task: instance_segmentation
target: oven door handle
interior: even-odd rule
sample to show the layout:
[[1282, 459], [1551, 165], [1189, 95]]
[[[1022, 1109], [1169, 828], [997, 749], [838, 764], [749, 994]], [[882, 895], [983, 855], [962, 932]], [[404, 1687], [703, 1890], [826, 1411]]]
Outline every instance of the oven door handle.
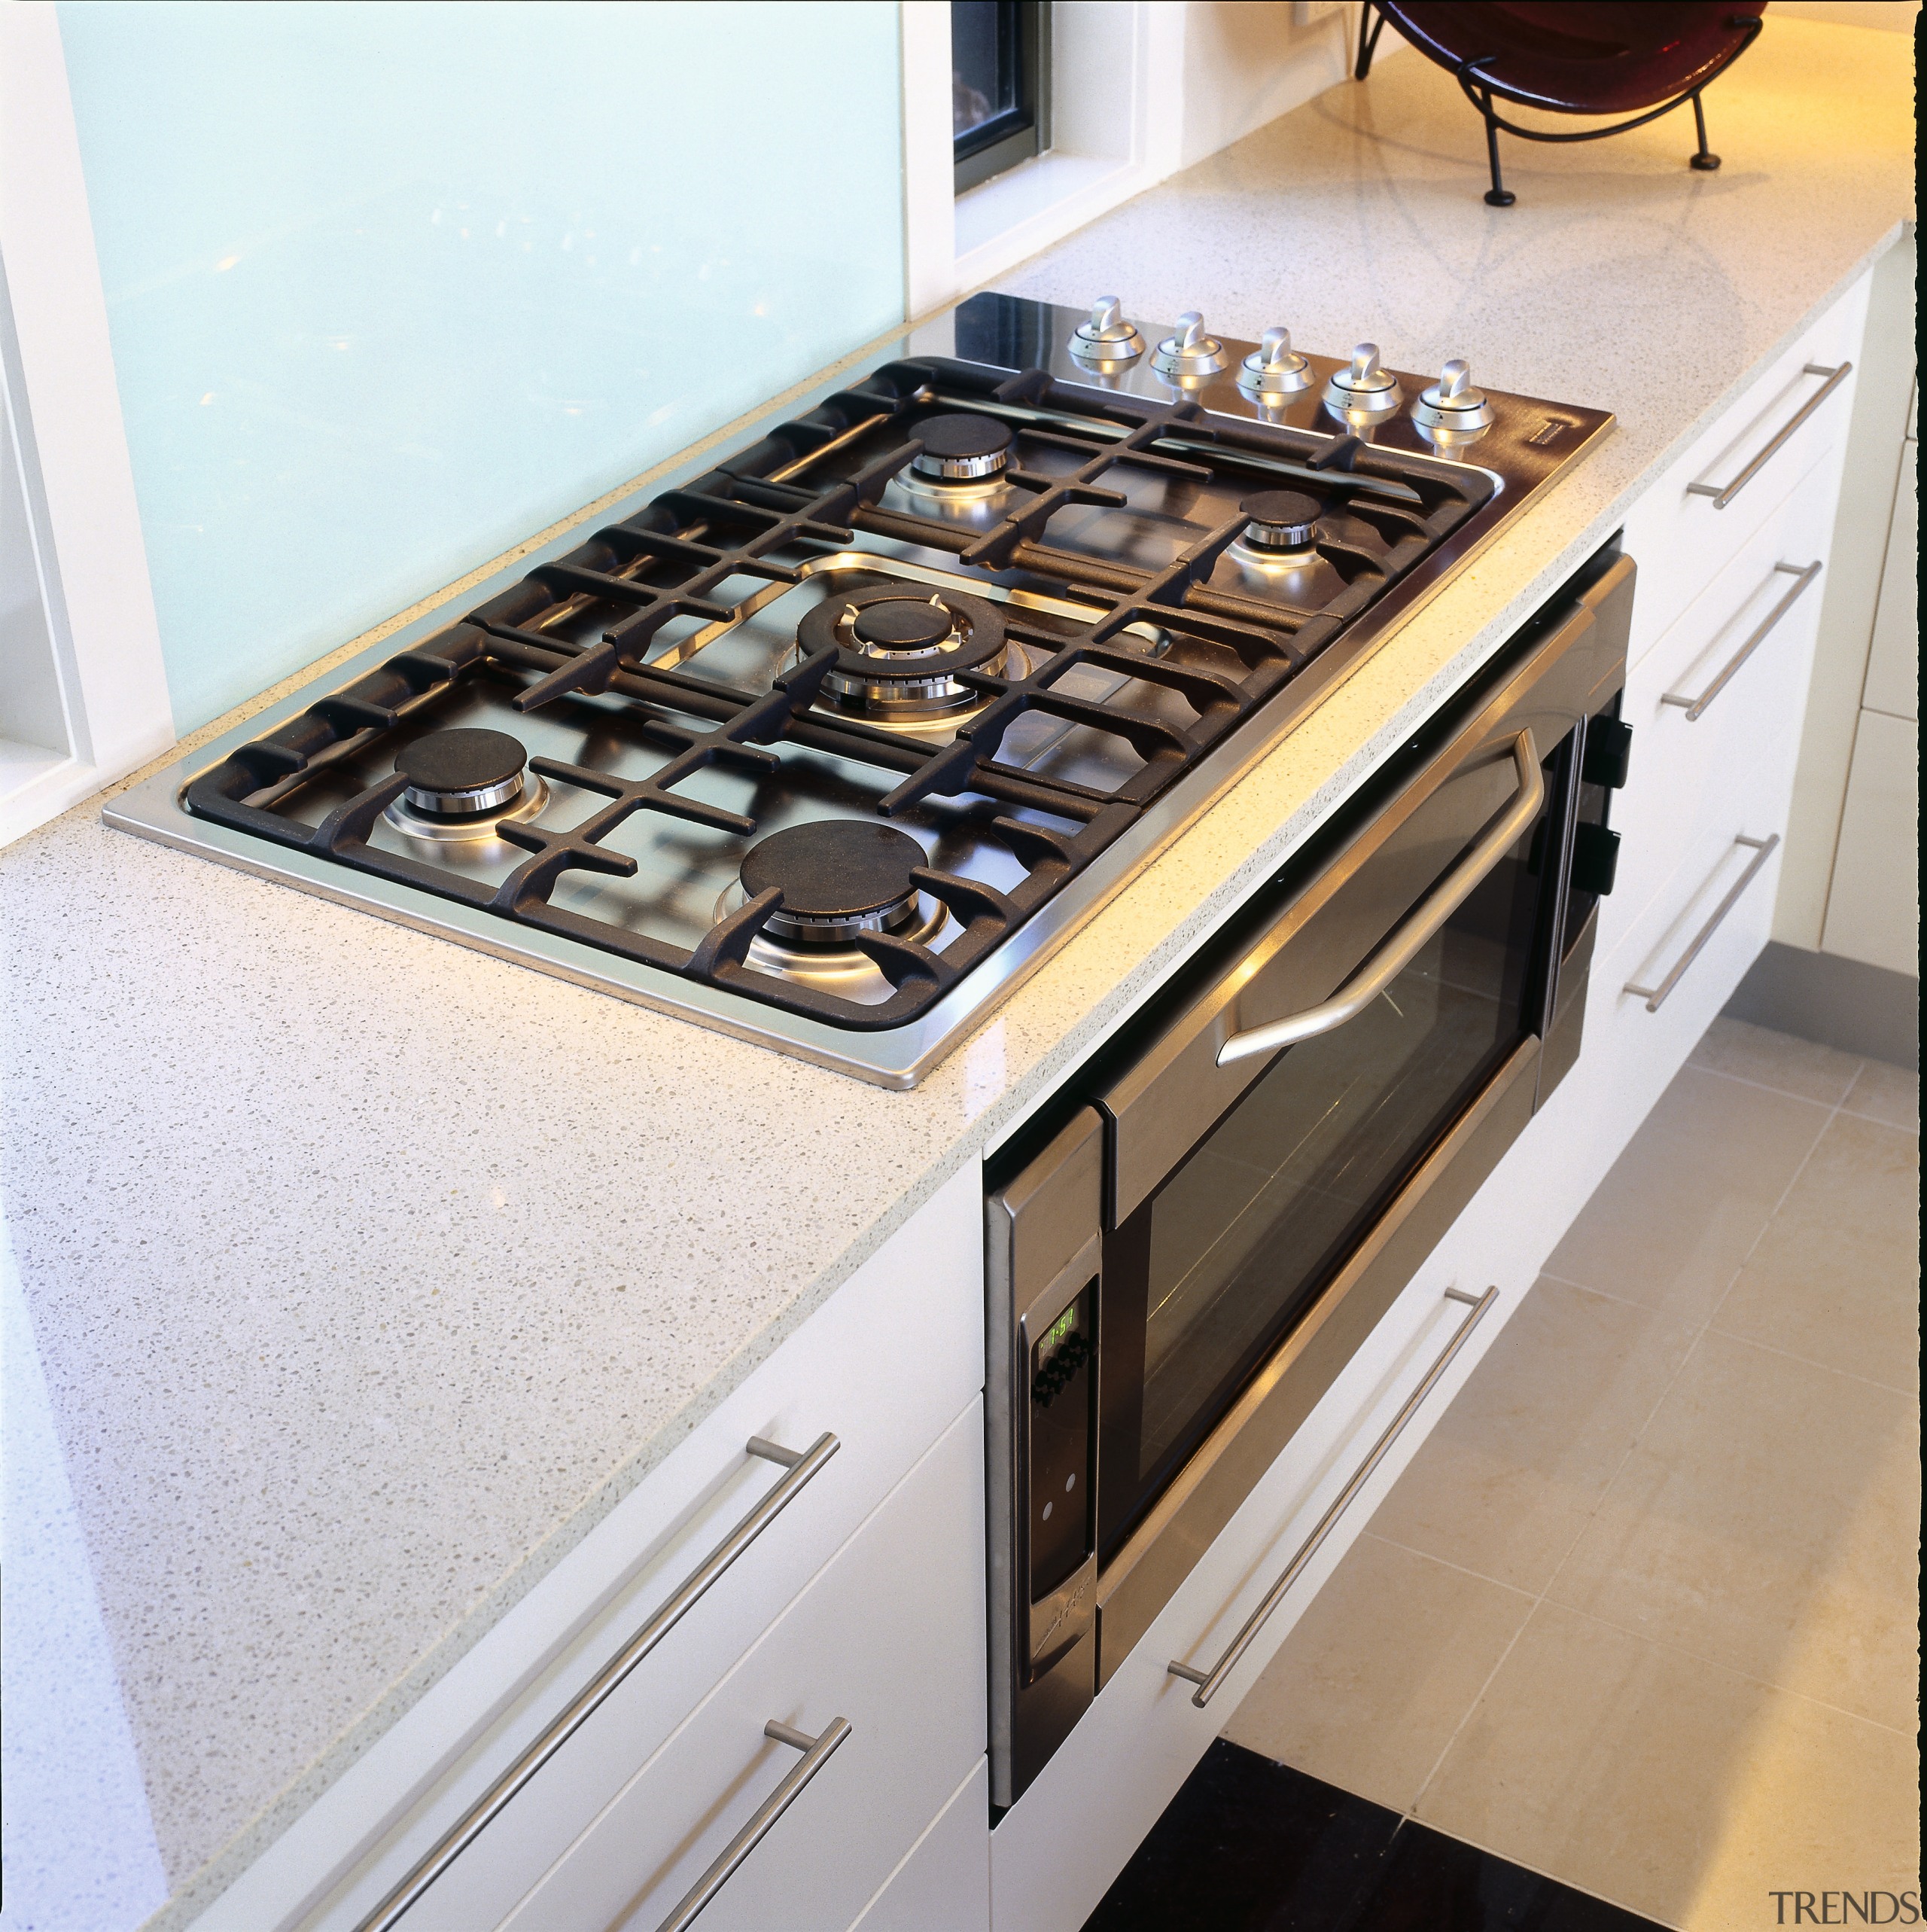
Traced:
[[1218, 1065], [1276, 1051], [1335, 1029], [1362, 1012], [1396, 977], [1492, 872], [1539, 814], [1546, 792], [1540, 760], [1530, 727], [1519, 732], [1511, 746], [1521, 787], [1514, 800], [1476, 844], [1381, 946], [1364, 968], [1327, 1001], [1289, 1017], [1229, 1036], [1217, 1053]]

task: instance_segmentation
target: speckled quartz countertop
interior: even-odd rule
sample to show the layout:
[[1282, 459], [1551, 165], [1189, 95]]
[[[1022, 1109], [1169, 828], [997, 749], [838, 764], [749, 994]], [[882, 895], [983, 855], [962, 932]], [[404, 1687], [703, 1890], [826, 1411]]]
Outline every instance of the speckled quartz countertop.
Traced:
[[1371, 335], [1393, 366], [1425, 370], [1456, 352], [1499, 387], [1615, 410], [1617, 434], [1419, 615], [913, 1092], [890, 1092], [102, 827], [96, 801], [0, 856], [5, 916], [5, 1211], [169, 1889], [209, 1896], [943, 1181], [1000, 1135], [1617, 523], [1660, 465], [1885, 248], [1912, 206], [1911, 75], [1907, 38], [1770, 17], [1762, 42], [1715, 91], [1718, 174], [1691, 173], [1676, 121], [1592, 148], [1508, 148], [1515, 209], [1487, 209], [1480, 130], [1449, 75], [1402, 56], [1142, 197], [998, 283], [1011, 291], [1078, 304], [1116, 286], [1148, 317], [1201, 305], [1225, 331], [1251, 338], [1277, 320], [1327, 352]]

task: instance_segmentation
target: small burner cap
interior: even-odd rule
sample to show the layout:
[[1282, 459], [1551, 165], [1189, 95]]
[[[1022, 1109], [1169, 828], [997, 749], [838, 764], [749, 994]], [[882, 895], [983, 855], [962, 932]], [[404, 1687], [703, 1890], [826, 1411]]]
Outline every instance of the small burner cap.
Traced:
[[926, 600], [892, 599], [873, 604], [857, 613], [851, 626], [854, 635], [865, 644], [891, 651], [922, 651], [939, 645], [951, 635], [953, 626], [950, 613], [940, 605]]
[[409, 803], [425, 812], [447, 815], [484, 812], [510, 802], [521, 794], [528, 753], [513, 736], [492, 730], [464, 728], [431, 733], [406, 746], [396, 759], [395, 770], [408, 781], [404, 795]]
[[927, 862], [924, 849], [913, 836], [887, 824], [857, 820], [823, 820], [787, 827], [763, 839], [744, 855], [739, 875], [744, 891], [752, 898], [775, 885], [784, 892], [784, 906], [769, 919], [766, 929], [773, 937], [826, 942], [845, 940], [859, 931], [883, 931], [914, 913], [917, 891], [910, 872]]
[[1010, 428], [991, 418], [973, 414], [954, 413], [928, 417], [917, 426], [915, 432], [924, 446], [912, 462], [912, 470], [921, 477], [951, 482], [981, 480], [1003, 471], [1015, 437]]
[[1320, 503], [1308, 495], [1286, 489], [1258, 492], [1244, 499], [1238, 506], [1241, 513], [1251, 520], [1244, 534], [1247, 541], [1260, 547], [1289, 550], [1304, 550], [1316, 541]]

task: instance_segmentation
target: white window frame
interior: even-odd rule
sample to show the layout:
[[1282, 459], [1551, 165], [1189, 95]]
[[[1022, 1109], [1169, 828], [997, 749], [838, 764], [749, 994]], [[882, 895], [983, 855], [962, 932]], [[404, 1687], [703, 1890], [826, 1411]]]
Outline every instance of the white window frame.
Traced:
[[[1051, 150], [957, 196], [953, 186], [949, 0], [901, 0], [906, 315], [912, 321], [989, 282], [1033, 254], [1347, 77], [1357, 29], [1358, 5], [1226, 5], [1224, 0], [1055, 0], [1052, 12]], [[1382, 62], [1405, 44], [1389, 30], [1376, 58]]]
[[167, 750], [175, 736], [65, 63], [53, 0], [16, 0], [0, 8], [0, 379], [14, 437], [0, 436], [0, 461], [18, 466], [44, 623], [44, 641], [64, 725], [64, 747], [0, 742], [0, 844], [19, 836]]

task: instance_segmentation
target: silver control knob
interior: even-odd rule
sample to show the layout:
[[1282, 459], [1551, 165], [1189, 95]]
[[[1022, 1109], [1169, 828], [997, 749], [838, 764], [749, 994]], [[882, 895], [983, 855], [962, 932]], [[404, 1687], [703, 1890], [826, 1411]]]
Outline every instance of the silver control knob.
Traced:
[[1207, 333], [1201, 313], [1192, 310], [1178, 316], [1176, 332], [1160, 342], [1152, 358], [1152, 367], [1160, 373], [1177, 381], [1200, 379], [1222, 370], [1228, 366], [1228, 359], [1222, 343]]
[[1123, 318], [1119, 297], [1101, 296], [1092, 306], [1089, 319], [1079, 325], [1069, 344], [1071, 354], [1080, 361], [1100, 363], [1122, 363], [1134, 360], [1143, 352], [1146, 341], [1135, 325]]
[[1312, 386], [1314, 378], [1306, 357], [1292, 350], [1289, 330], [1280, 327], [1265, 330], [1258, 349], [1243, 359], [1237, 379], [1239, 386], [1247, 392], [1262, 395], [1284, 395], [1302, 392]]
[[1423, 390], [1411, 410], [1414, 419], [1426, 427], [1460, 431], [1469, 431], [1487, 427], [1493, 419], [1493, 411], [1487, 396], [1471, 384], [1468, 363], [1454, 358], [1444, 362], [1438, 382]]
[[1389, 414], [1398, 408], [1401, 394], [1396, 377], [1380, 365], [1378, 346], [1367, 342], [1355, 346], [1349, 367], [1335, 370], [1329, 380], [1323, 398], [1326, 407], [1341, 417], [1374, 417]]

